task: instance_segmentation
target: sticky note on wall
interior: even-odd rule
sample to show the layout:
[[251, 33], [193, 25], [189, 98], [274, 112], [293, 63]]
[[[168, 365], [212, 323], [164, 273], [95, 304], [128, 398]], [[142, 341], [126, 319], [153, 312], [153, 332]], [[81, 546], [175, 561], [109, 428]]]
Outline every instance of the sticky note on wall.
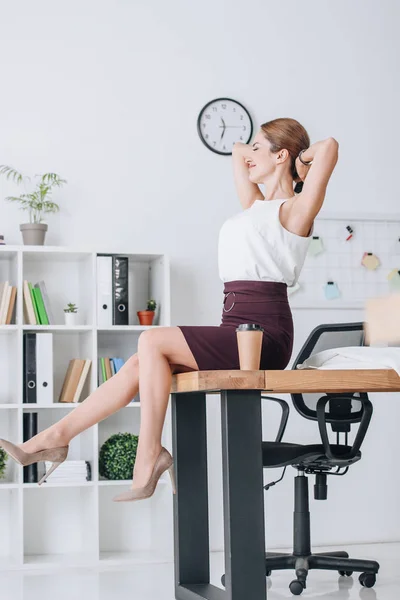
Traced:
[[380, 264], [380, 262], [378, 258], [375, 254], [369, 252], [365, 252], [363, 255], [361, 262], [361, 265], [365, 266], [368, 270], [375, 270]]
[[393, 269], [388, 275], [387, 277], [389, 281], [390, 289], [394, 291], [399, 290], [400, 292], [400, 269]]
[[313, 236], [310, 243], [308, 251], [308, 254], [315, 256], [319, 254], [324, 251], [322, 240], [319, 236]]
[[324, 289], [325, 297], [329, 300], [335, 299], [339, 297], [340, 296], [340, 292], [338, 287], [336, 283], [332, 281], [330, 281], [325, 284]]

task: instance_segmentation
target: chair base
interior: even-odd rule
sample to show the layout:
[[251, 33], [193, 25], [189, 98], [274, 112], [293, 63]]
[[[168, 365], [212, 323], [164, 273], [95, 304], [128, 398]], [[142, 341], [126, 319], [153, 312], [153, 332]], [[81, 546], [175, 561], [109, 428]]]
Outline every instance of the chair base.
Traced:
[[294, 569], [296, 574], [297, 579], [291, 582], [290, 586], [290, 591], [295, 595], [300, 595], [306, 587], [306, 582], [309, 570], [314, 569], [333, 570], [344, 576], [351, 576], [354, 571], [361, 572], [359, 580], [364, 587], [373, 587], [376, 581], [376, 574], [379, 570], [379, 565], [376, 561], [370, 560], [362, 560], [349, 558], [348, 552], [342, 551], [337, 551], [318, 554], [311, 554], [307, 556], [298, 556], [293, 554], [271, 553], [266, 553], [266, 573], [268, 577], [273, 570], [290, 569]]

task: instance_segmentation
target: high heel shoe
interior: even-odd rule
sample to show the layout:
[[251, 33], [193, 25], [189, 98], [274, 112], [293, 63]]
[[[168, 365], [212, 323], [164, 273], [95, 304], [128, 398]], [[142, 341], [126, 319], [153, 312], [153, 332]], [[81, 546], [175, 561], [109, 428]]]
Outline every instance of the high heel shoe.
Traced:
[[4, 439], [0, 439], [0, 446], [17, 462], [23, 466], [26, 466], [41, 461], [50, 461], [53, 463], [50, 468], [39, 481], [37, 485], [41, 485], [56, 468], [66, 459], [68, 452], [68, 446], [52, 448], [30, 453], [24, 451], [16, 445]]
[[157, 458], [151, 475], [148, 481], [144, 487], [132, 489], [119, 495], [114, 497], [113, 501], [119, 502], [120, 501], [132, 501], [144, 499], [151, 497], [154, 492], [159, 479], [163, 472], [168, 471], [170, 476], [173, 493], [176, 494], [176, 487], [173, 460], [171, 455], [166, 448], [162, 447], [160, 454]]

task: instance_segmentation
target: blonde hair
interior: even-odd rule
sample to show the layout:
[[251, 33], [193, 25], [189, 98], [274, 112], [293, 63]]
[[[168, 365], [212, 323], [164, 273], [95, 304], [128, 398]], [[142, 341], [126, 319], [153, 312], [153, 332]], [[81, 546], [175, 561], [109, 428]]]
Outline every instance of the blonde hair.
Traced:
[[293, 180], [296, 181], [299, 177], [295, 166], [295, 162], [300, 150], [310, 147], [310, 139], [306, 130], [297, 120], [290, 118], [278, 118], [260, 125], [264, 135], [271, 145], [270, 149], [272, 153], [276, 153], [283, 149], [287, 149], [290, 156], [290, 170]]

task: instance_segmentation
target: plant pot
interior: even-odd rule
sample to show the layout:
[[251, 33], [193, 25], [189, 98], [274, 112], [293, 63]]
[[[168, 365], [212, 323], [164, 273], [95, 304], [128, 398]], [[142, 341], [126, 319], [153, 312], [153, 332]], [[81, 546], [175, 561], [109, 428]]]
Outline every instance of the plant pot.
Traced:
[[20, 224], [20, 230], [22, 233], [23, 241], [24, 245], [44, 245], [45, 235], [48, 229], [48, 225], [43, 223], [26, 223], [24, 224]]
[[155, 311], [151, 311], [145, 310], [143, 311], [137, 311], [138, 318], [141, 325], [152, 325]]
[[70, 326], [75, 326], [80, 324], [79, 314], [77, 313], [68, 312], [64, 312], [65, 320], [65, 325]]

